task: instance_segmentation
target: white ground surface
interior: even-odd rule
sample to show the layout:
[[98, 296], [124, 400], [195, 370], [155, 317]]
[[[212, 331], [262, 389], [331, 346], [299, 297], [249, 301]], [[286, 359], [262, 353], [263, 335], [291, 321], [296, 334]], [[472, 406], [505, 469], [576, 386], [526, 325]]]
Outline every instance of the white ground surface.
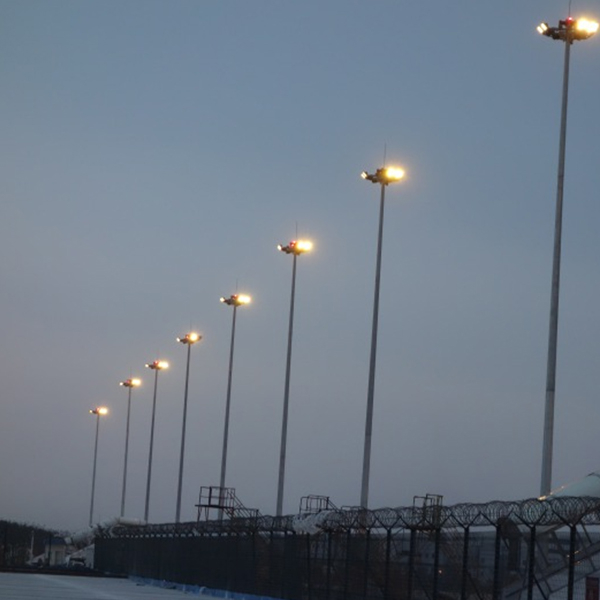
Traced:
[[178, 600], [202, 598], [209, 598], [208, 596], [187, 594], [181, 591], [161, 589], [153, 586], [140, 585], [125, 579], [102, 578], [71, 576], [35, 574], [0, 573], [0, 600], [7, 600]]

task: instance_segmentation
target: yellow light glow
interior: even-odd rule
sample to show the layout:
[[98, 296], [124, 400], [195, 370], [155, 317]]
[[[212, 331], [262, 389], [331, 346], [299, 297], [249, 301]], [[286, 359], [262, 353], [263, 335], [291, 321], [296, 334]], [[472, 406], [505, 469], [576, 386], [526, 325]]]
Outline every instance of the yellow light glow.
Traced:
[[388, 167], [385, 169], [385, 173], [387, 180], [392, 181], [398, 181], [402, 179], [405, 175], [405, 171], [398, 167]]
[[141, 379], [137, 378], [134, 378], [130, 380], [131, 386], [136, 387], [140, 386], [142, 382], [141, 383]]
[[303, 252], [307, 252], [313, 249], [313, 245], [312, 241], [306, 240], [298, 240], [295, 245], [295, 247], [298, 251]]
[[598, 30], [599, 26], [599, 22], [589, 20], [584, 18], [576, 20], [576, 29], [591, 35], [595, 34]]
[[251, 301], [251, 296], [244, 294], [238, 294], [236, 298], [237, 303], [242, 304], [249, 304]]
[[199, 334], [195, 332], [192, 332], [187, 335], [187, 336], [190, 342], [197, 342], [200, 338]]
[[105, 415], [109, 412], [107, 407], [99, 407], [97, 410], [99, 415]]

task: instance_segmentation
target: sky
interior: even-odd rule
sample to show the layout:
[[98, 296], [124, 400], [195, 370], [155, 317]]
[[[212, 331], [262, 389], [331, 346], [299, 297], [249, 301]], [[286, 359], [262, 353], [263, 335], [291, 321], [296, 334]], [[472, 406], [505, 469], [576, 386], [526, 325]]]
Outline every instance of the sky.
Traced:
[[[193, 329], [204, 336], [191, 352], [182, 520], [195, 520], [200, 486], [219, 484], [232, 311], [218, 299], [236, 292], [252, 294], [253, 303], [237, 312], [227, 482], [244, 504], [269, 515], [275, 512], [292, 260], [275, 247], [298, 237], [312, 239], [314, 251], [298, 258], [284, 512], [296, 513], [302, 495], [326, 495], [338, 506], [359, 505], [373, 301], [379, 189], [359, 177], [384, 165], [402, 165], [407, 178], [387, 188], [369, 506], [405, 506], [426, 493], [443, 495], [445, 504], [530, 498], [539, 494], [559, 124], [564, 46], [535, 33], [540, 20], [555, 25], [569, 13], [567, 1], [544, 0], [488, 2], [315, 0], [103, 0], [0, 0], [0, 475], [0, 517], [74, 531], [88, 526], [96, 419], [87, 411], [104, 404], [111, 412], [100, 422], [94, 522], [119, 515], [123, 472], [127, 392], [117, 384], [132, 375], [144, 379], [132, 398], [126, 517], [143, 518], [154, 378], [144, 364], [162, 358], [172, 365], [159, 375], [149, 520], [174, 522], [182, 422], [186, 350], [175, 338]], [[600, 37], [572, 46], [559, 329], [553, 488], [600, 469], [598, 445], [599, 273]], [[572, 14], [600, 17], [600, 0], [572, 0]]]

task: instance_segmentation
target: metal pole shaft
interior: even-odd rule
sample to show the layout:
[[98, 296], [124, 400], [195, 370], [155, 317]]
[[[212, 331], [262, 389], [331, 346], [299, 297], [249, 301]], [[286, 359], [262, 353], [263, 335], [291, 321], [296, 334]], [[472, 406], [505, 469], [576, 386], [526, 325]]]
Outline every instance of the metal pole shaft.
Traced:
[[151, 480], [153, 449], [155, 417], [156, 409], [157, 389], [158, 369], [155, 369], [155, 375], [152, 412], [151, 423], [150, 440], [149, 453], [148, 466], [147, 481], [145, 503], [144, 519], [147, 523], [148, 521]]
[[230, 405], [231, 399], [232, 379], [235, 337], [236, 319], [237, 305], [233, 304], [232, 330], [231, 335], [230, 352], [227, 390], [224, 429], [220, 481], [220, 486], [221, 490], [225, 487], [226, 471], [227, 456], [229, 429]]
[[126, 428], [125, 445], [124, 460], [123, 479], [122, 490], [121, 507], [120, 516], [123, 517], [125, 509], [126, 487], [128, 456], [129, 435], [130, 427], [130, 421], [131, 399], [132, 388], [130, 385], [128, 388], [127, 417], [126, 420]]
[[97, 456], [98, 444], [99, 428], [100, 416], [98, 413], [97, 416], [96, 429], [95, 440], [94, 457], [93, 464], [92, 485], [90, 506], [89, 523], [90, 528], [93, 522], [93, 512], [94, 506], [95, 486], [96, 476]]
[[556, 205], [552, 278], [547, 367], [545, 410], [543, 438], [542, 470], [541, 481], [541, 496], [547, 495], [551, 491], [553, 447], [554, 413], [556, 375], [560, 274], [562, 223], [566, 140], [568, 93], [570, 49], [572, 41], [568, 33], [565, 42], [564, 67], [559, 152]]
[[283, 412], [281, 442], [278, 486], [276, 516], [282, 516], [283, 507], [284, 483], [285, 475], [286, 449], [287, 441], [287, 431], [289, 404], [289, 396], [291, 365], [292, 346], [294, 311], [295, 294], [296, 272], [297, 254], [293, 253], [293, 260], [291, 294], [289, 320], [288, 340], [287, 353]]
[[188, 395], [189, 373], [190, 365], [191, 345], [188, 341], [185, 384], [184, 395], [183, 417], [180, 456], [179, 473], [177, 493], [176, 515], [175, 519], [176, 523], [180, 522], [182, 491], [185, 444], [186, 426]]
[[369, 372], [366, 418], [364, 448], [362, 480], [360, 506], [368, 509], [369, 486], [372, 432], [375, 380], [378, 324], [379, 302], [382, 248], [384, 213], [385, 184], [381, 183], [381, 189], [379, 223], [377, 250], [372, 329]]

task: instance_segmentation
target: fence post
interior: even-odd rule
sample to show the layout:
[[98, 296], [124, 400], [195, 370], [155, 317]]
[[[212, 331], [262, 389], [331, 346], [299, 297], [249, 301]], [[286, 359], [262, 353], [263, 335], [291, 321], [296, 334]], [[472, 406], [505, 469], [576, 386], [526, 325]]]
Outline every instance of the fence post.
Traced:
[[573, 600], [574, 584], [574, 576], [576, 540], [576, 525], [570, 525], [570, 544], [569, 553], [568, 576], [568, 581], [567, 600]]
[[535, 553], [536, 533], [536, 529], [535, 525], [530, 527], [530, 532], [528, 560], [528, 575], [527, 598], [529, 600], [533, 600], [533, 592], [535, 577], [534, 578], [535, 562]]
[[343, 599], [346, 600], [348, 596], [349, 570], [350, 572], [350, 557], [351, 531], [350, 526], [347, 531], [346, 539], [345, 558], [345, 571], [343, 591]]
[[461, 600], [467, 600], [468, 570], [469, 541], [469, 536], [470, 530], [469, 526], [464, 527], [463, 546], [462, 574], [461, 579]]
[[500, 527], [497, 523], [495, 526], [495, 539], [494, 562], [493, 588], [492, 592], [492, 596], [493, 600], [499, 600], [500, 590], [501, 555], [500, 548], [501, 550], [501, 532]]
[[433, 585], [432, 596], [433, 600], [437, 600], [438, 596], [439, 572], [439, 561], [440, 539], [441, 530], [438, 527], [435, 531], [434, 544], [434, 554], [433, 577]]
[[416, 530], [411, 527], [410, 534], [409, 563], [408, 570], [408, 580], [407, 599], [412, 600], [414, 571], [415, 554], [416, 546]]
[[385, 570], [384, 593], [384, 599], [387, 600], [389, 597], [389, 587], [390, 565], [391, 554], [392, 534], [392, 530], [388, 528], [386, 538], [386, 553]]
[[310, 534], [306, 533], [305, 535], [306, 541], [306, 560], [305, 562], [306, 576], [307, 594], [308, 600], [312, 600], [312, 584], [311, 571], [312, 567], [311, 560], [311, 539]]
[[327, 549], [327, 561], [326, 584], [326, 599], [328, 600], [330, 599], [331, 579], [332, 555], [332, 531], [329, 531], [327, 535], [328, 535]]
[[370, 557], [370, 529], [367, 529], [365, 535], [365, 555], [363, 569], [364, 567], [363, 576], [363, 597], [365, 598], [367, 597], [368, 583], [368, 569]]

